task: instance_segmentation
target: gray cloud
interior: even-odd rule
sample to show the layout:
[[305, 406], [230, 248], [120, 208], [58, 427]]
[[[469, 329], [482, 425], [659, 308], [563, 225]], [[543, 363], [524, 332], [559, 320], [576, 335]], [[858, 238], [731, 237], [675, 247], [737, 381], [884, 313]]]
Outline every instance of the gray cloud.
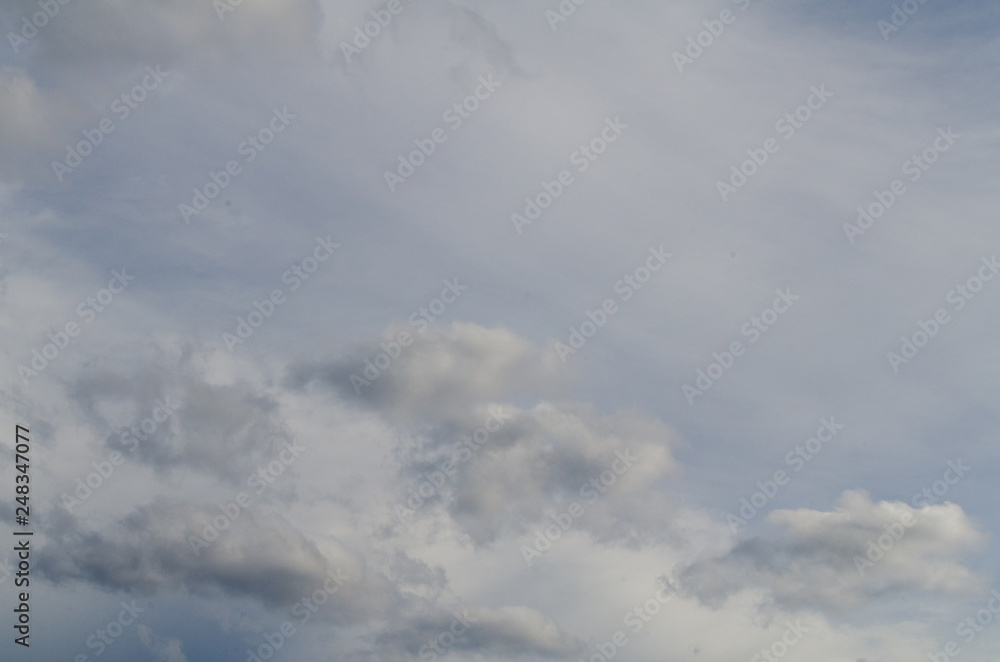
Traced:
[[[401, 452], [397, 458], [404, 486], [425, 482], [432, 473], [441, 484], [435, 489], [448, 514], [478, 544], [488, 544], [504, 533], [521, 533], [542, 521], [565, 500], [599, 499], [587, 523], [599, 539], [649, 540], [664, 535], [663, 517], [666, 507], [662, 499], [648, 495], [652, 484], [678, 469], [671, 454], [678, 441], [676, 433], [660, 421], [631, 410], [604, 417], [584, 406], [543, 402], [528, 410], [505, 404], [507, 398], [523, 399], [534, 390], [551, 389], [561, 381], [552, 353], [503, 328], [485, 328], [467, 323], [443, 327], [432, 326], [412, 345], [400, 348], [400, 355], [357, 394], [349, 379], [364, 369], [355, 361], [294, 368], [288, 382], [299, 387], [316, 382], [332, 387], [344, 398], [363, 400], [420, 440], [420, 448]], [[637, 457], [619, 481], [610, 469], [620, 454]], [[608, 498], [602, 498], [605, 486], [586, 487], [604, 473], [614, 476], [617, 483]], [[399, 326], [385, 332], [383, 345], [400, 335]], [[446, 479], [440, 467], [450, 460], [456, 467]], [[375, 344], [365, 350], [373, 356], [384, 349]], [[637, 496], [645, 505], [635, 509]]]
[[[505, 533], [520, 533], [547, 519], [548, 514], [574, 501], [587, 505], [589, 516], [581, 525], [592, 530], [599, 539], [615, 537], [626, 539], [663, 535], [667, 528], [661, 518], [664, 504], [649, 492], [657, 480], [674, 474], [677, 467], [670, 452], [677, 443], [676, 433], [662, 423], [634, 412], [624, 412], [602, 417], [587, 407], [542, 403], [527, 411], [501, 405], [511, 418], [478, 449], [466, 463], [459, 463], [453, 479], [449, 479], [441, 490], [447, 512], [478, 544], [485, 544]], [[417, 485], [448, 461], [462, 458], [460, 437], [468, 437], [488, 419], [485, 409], [468, 416], [465, 429], [454, 426], [452, 435], [442, 435], [409, 458], [401, 473], [408, 483]], [[614, 476], [614, 486], [590, 485], [602, 476]], [[637, 496], [646, 503], [641, 507], [632, 497]], [[618, 457], [629, 457], [630, 467]], [[619, 477], [611, 467], [625, 471]]]
[[718, 607], [734, 594], [747, 589], [763, 590], [780, 606], [789, 609], [815, 608], [840, 613], [879, 598], [916, 591], [958, 596], [971, 594], [985, 581], [960, 563], [961, 557], [980, 548], [983, 538], [979, 528], [957, 504], [948, 503], [916, 509], [900, 502], [873, 503], [864, 491], [846, 491], [833, 511], [777, 510], [769, 514], [768, 521], [783, 531], [778, 539], [755, 537], [742, 540], [723, 556], [703, 558], [674, 571], [677, 584], [703, 602]]
[[[115, 450], [160, 472], [168, 472], [181, 468], [208, 473], [234, 486], [245, 485], [248, 476], [272, 460], [294, 437], [281, 415], [275, 397], [246, 382], [221, 385], [209, 383], [201, 370], [195, 367], [189, 355], [172, 362], [162, 354], [157, 361], [128, 372], [88, 372], [71, 385], [71, 395], [90, 420], [97, 433], [105, 437], [106, 451]], [[163, 419], [162, 404], [174, 408], [165, 421], [152, 421], [145, 432], [141, 425], [155, 414]]]
[[[436, 650], [429, 642], [437, 642], [438, 649], [466, 656], [478, 654], [506, 657], [536, 656], [542, 658], [567, 658], [584, 650], [580, 641], [563, 633], [552, 620], [535, 610], [523, 607], [505, 607], [497, 609], [459, 607], [452, 611], [441, 610], [414, 618], [403, 628], [399, 628], [380, 634], [375, 641], [380, 655], [418, 656], [425, 658]], [[454, 632], [462, 632], [457, 636], [448, 636]]]
[[[318, 381], [347, 399], [356, 399], [369, 404], [395, 420], [411, 423], [436, 423], [457, 419], [467, 420], [469, 412], [483, 403], [552, 390], [566, 379], [552, 355], [504, 327], [489, 328], [469, 323], [454, 323], [446, 327], [431, 325], [420, 335], [413, 327], [393, 326], [384, 333], [380, 342], [374, 342], [357, 350], [352, 359], [335, 361], [322, 365], [299, 364], [290, 370], [289, 384], [299, 387]], [[398, 357], [383, 371], [370, 370], [366, 376], [366, 361], [373, 361], [379, 353], [387, 355], [381, 344], [394, 343], [403, 331], [415, 340], [409, 347], [398, 347]], [[352, 375], [371, 384], [352, 384]]]
[[160, 498], [145, 506], [140, 506], [122, 520], [121, 524], [99, 532], [81, 529], [74, 519], [58, 513], [50, 534], [53, 540], [39, 551], [38, 570], [54, 583], [69, 580], [90, 582], [110, 591], [154, 592], [179, 587], [195, 594], [250, 596], [274, 605], [291, 604], [323, 584], [326, 571], [340, 567], [350, 576], [360, 577], [360, 560], [344, 550], [338, 558], [328, 559], [298, 531], [278, 515], [264, 516], [245, 510], [206, 548], [192, 546], [191, 536], [201, 537], [205, 528], [222, 511], [207, 504], [202, 506]]
[[[774, 635], [759, 623], [759, 602], [826, 622], [795, 654], [872, 660], [917, 659], [953, 632], [959, 602], [984, 582], [992, 554], [972, 557], [1000, 521], [990, 496], [997, 468], [995, 377], [986, 369], [995, 353], [996, 281], [988, 284], [896, 375], [884, 359], [974, 271], [996, 237], [996, 89], [996, 2], [926, 3], [886, 40], [876, 24], [893, 13], [892, 0], [860, 7], [843, 1], [582, 3], [553, 31], [545, 14], [560, 2], [409, 2], [350, 65], [339, 50], [386, 0], [244, 0], [220, 20], [212, 0], [71, 0], [19, 54], [6, 41], [40, 0], [15, 0], [0, 7], [4, 27], [0, 61], [0, 361], [0, 405], [9, 421], [29, 422], [34, 435], [32, 513], [39, 513], [38, 595], [65, 601], [64, 633], [38, 642], [41, 659], [73, 659], [108, 592], [146, 591], [174, 601], [144, 639], [154, 655], [212, 656], [220, 639], [242, 652], [242, 635], [271, 627], [338, 562], [360, 578], [282, 652], [290, 659], [412, 660], [461, 603], [482, 614], [481, 625], [450, 648], [457, 659], [569, 657], [578, 638], [596, 640], [620, 626], [621, 612], [650, 596], [635, 589], [674, 565], [686, 591], [626, 651], [635, 660], [749, 658]], [[942, 438], [976, 469], [860, 578], [852, 557], [903, 507], [852, 497], [828, 509], [847, 482], [901, 495], [940, 476]], [[732, 545], [718, 517], [831, 413], [848, 426], [779, 497], [770, 530]], [[310, 452], [194, 564], [183, 536], [273, 456], [293, 430]], [[526, 571], [516, 548], [613, 463], [618, 451], [639, 457], [549, 556]], [[27, 385], [16, 370], [57, 329], [124, 264], [136, 272], [136, 283]], [[159, 399], [177, 400], [179, 409], [68, 519], [59, 502]], [[172, 73], [66, 180], [57, 182], [49, 165], [109, 113], [109, 104], [157, 64]], [[413, 518], [399, 525], [391, 506], [453, 454], [456, 441], [482, 425], [492, 406], [513, 415]], [[727, 201], [721, 202], [715, 184], [775, 134], [775, 121], [802, 103], [813, 84], [836, 94]], [[441, 114], [491, 71], [503, 84], [390, 195], [383, 174], [445, 122]], [[419, 335], [406, 317], [456, 274], [471, 283], [468, 295]], [[279, 285], [290, 297], [248, 341], [229, 353], [220, 336]], [[550, 348], [611, 296], [621, 307], [564, 366]], [[293, 294], [281, 277], [321, 234], [344, 248]], [[245, 168], [189, 227], [176, 209], [235, 157]], [[402, 329], [420, 337], [382, 376], [357, 394], [349, 381]], [[842, 228], [899, 176], [907, 192], [853, 245]], [[648, 245], [673, 252], [670, 267], [622, 301], [614, 284], [637, 267]], [[680, 391], [737, 339], [747, 350], [691, 408]], [[575, 179], [522, 235], [510, 218], [566, 167]], [[285, 103], [297, 119], [251, 163], [236, 148]], [[741, 330], [782, 287], [803, 297], [752, 346]], [[963, 137], [916, 182], [900, 167], [948, 125]], [[568, 159], [618, 114], [629, 130], [582, 171]], [[672, 61], [725, 7], [736, 17], [681, 74]], [[233, 611], [234, 632], [204, 616], [215, 608]]]

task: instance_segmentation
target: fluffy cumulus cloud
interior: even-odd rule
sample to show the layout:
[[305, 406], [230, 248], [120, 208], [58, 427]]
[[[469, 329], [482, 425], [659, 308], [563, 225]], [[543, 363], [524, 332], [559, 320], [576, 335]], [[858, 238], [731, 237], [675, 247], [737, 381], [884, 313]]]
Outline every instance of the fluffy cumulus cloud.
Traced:
[[[670, 452], [675, 433], [660, 423], [629, 413], [600, 418], [587, 409], [543, 403], [526, 412], [497, 406], [498, 417], [509, 416], [502, 429], [483, 444], [487, 451], [473, 454], [466, 467], [459, 470], [445, 502], [451, 516], [478, 542], [491, 540], [504, 531], [521, 531], [526, 526], [543, 522], [559, 502], [576, 500], [590, 504], [601, 502], [599, 509], [593, 509], [586, 525], [599, 537], [657, 535], [662, 531], [662, 526], [642, 527], [642, 522], [649, 523], [642, 509], [637, 509], [634, 497], [648, 494], [655, 481], [669, 474], [675, 465]], [[413, 482], [438, 469], [435, 461], [414, 459], [407, 473]], [[422, 455], [446, 461], [463, 457], [463, 444], [445, 445], [443, 454], [426, 451]], [[614, 498], [601, 499], [610, 491]]]
[[[312, 445], [333, 443], [324, 433], [297, 435], [283, 413], [299, 392], [276, 389], [260, 371], [241, 371], [218, 354], [198, 352], [169, 344], [151, 349], [143, 366], [88, 372], [64, 388], [64, 412], [71, 412], [81, 430], [89, 430], [92, 450], [101, 456], [76, 483], [66, 482], [61, 505], [44, 519], [47, 542], [37, 552], [37, 572], [58, 587], [89, 585], [106, 592], [124, 592], [150, 596], [169, 591], [211, 600], [250, 599], [270, 609], [297, 609], [319, 590], [326, 593], [321, 619], [339, 628], [362, 626], [375, 629], [370, 641], [344, 642], [345, 655], [367, 656], [373, 651], [413, 658], [450, 629], [459, 609], [445, 593], [449, 583], [443, 569], [407, 555], [398, 542], [348, 536], [349, 542], [327, 535], [315, 541], [291, 520], [303, 505], [301, 495], [286, 489], [300, 454], [308, 459]], [[496, 411], [497, 431], [510, 430], [510, 440], [494, 439], [498, 447], [520, 443], [536, 447], [538, 434], [575, 433], [591, 437], [574, 452], [582, 468], [619, 448], [648, 451], [649, 468], [635, 470], [636, 490], [672, 464], [667, 447], [669, 431], [652, 421], [597, 421], [591, 412], [569, 412], [532, 433], [538, 423], [559, 413], [553, 406], [538, 405], [548, 416], [518, 411], [527, 421], [510, 424], [514, 407], [480, 403], [462, 415], [447, 398], [426, 398], [404, 380], [392, 399], [373, 415], [398, 426], [398, 406], [409, 412], [409, 397], [420, 399], [427, 418], [454, 427], [481, 425]], [[581, 643], [537, 610], [514, 604], [499, 607], [461, 606], [463, 635], [453, 650], [561, 658], [580, 649]], [[540, 351], [508, 331], [468, 328], [470, 337], [493, 335], [509, 344], [468, 343], [466, 337], [450, 340], [437, 328], [438, 343], [412, 348], [412, 358], [418, 365], [439, 362], [438, 379], [461, 389], [462, 376]], [[120, 504], [121, 516], [110, 522], [89, 508], [105, 489], [123, 493], [112, 480], [123, 465], [129, 471], [147, 470], [146, 483], [129, 496], [140, 505]], [[575, 478], [559, 475], [555, 465], [540, 473], [523, 509], [538, 519], [545, 504]], [[485, 525], [492, 538], [515, 520], [495, 507], [455, 519], [456, 530]], [[156, 638], [147, 628], [138, 635], [149, 651], [168, 660], [182, 659], [181, 640]], [[479, 481], [479, 487], [510, 501], [525, 497], [522, 486]], [[205, 495], [174, 496], [169, 485], [186, 478]], [[412, 454], [396, 472], [400, 480], [416, 477], [420, 459]], [[506, 388], [531, 384], [511, 374]], [[480, 384], [480, 398], [497, 393], [492, 387]], [[424, 424], [418, 421], [412, 433], [427, 434]]]
[[[416, 441], [397, 450], [398, 476], [411, 491], [402, 493], [394, 506], [398, 519], [404, 523], [429, 504], [444, 508], [450, 518], [478, 544], [492, 543], [500, 534], [524, 532], [527, 526], [545, 521], [555, 505], [566, 499], [601, 504], [593, 509], [586, 526], [599, 538], [655, 537], [662, 534], [662, 522], [653, 523], [649, 512], [664, 515], [665, 500], [654, 497], [642, 508], [635, 508], [638, 499], [647, 498], [655, 482], [678, 471], [672, 452], [678, 441], [678, 434], [660, 421], [631, 410], [603, 416], [583, 405], [542, 401], [527, 410], [511, 403], [508, 397], [523, 398], [525, 393], [555, 386], [559, 378], [551, 353], [504, 329], [489, 329], [472, 324], [455, 324], [446, 329], [432, 327], [426, 331], [426, 339], [404, 346], [394, 345], [403, 333], [394, 328], [383, 336], [389, 340], [361, 349], [360, 356], [397, 355], [389, 365], [368, 372], [369, 384], [358, 381], [373, 364], [366, 358], [363, 368], [357, 360], [315, 367], [295, 366], [290, 382], [295, 385], [325, 384], [345, 398], [363, 401], [392, 421], [402, 421]], [[614, 484], [613, 498], [601, 499]]]
[[[981, 614], [994, 588], [997, 517], [991, 496], [998, 464], [994, 386], [996, 306], [996, 120], [997, 6], [978, 0], [947, 3], [735, 0], [667, 3], [300, 0], [13, 0], [0, 9], [0, 410], [10, 433], [0, 439], [4, 495], [14, 488], [15, 424], [30, 430], [31, 645], [40, 659], [115, 660], [569, 660], [752, 659], [913, 660], [944, 649], [962, 623]], [[17, 556], [0, 551], [0, 594], [14, 602]], [[960, 646], [967, 659], [992, 659], [986, 627]], [[17, 531], [18, 503], [0, 499], [0, 535]], [[21, 647], [5, 637], [0, 658], [16, 658]], [[831, 418], [841, 426], [831, 438], [814, 432]]]
[[873, 503], [865, 491], [846, 491], [833, 511], [817, 511], [805, 509], [772, 511], [766, 519], [781, 531], [775, 538], [751, 537], [739, 541], [730, 551], [721, 556], [701, 559], [679, 570], [676, 578], [681, 586], [707, 604], [716, 606], [742, 590], [763, 590], [777, 604], [787, 609], [818, 608], [840, 613], [877, 598], [898, 593], [917, 592], [962, 595], [974, 594], [986, 581], [961, 564], [964, 556], [982, 547], [983, 533], [958, 505], [950, 503], [915, 508], [900, 502]]

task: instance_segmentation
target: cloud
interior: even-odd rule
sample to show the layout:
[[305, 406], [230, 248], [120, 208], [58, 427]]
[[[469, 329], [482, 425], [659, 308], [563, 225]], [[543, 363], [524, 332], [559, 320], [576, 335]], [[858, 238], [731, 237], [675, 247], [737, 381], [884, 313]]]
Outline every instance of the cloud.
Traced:
[[[562, 373], [552, 354], [503, 327], [488, 328], [476, 324], [455, 322], [448, 326], [429, 325], [422, 334], [410, 327], [392, 327], [384, 334], [381, 342], [374, 342], [359, 349], [352, 359], [334, 361], [319, 365], [298, 364], [290, 370], [289, 384], [300, 387], [317, 382], [334, 389], [344, 398], [362, 401], [397, 421], [412, 423], [438, 423], [448, 419], [464, 418], [469, 411], [486, 402], [495, 402], [508, 397], [553, 389], [563, 381]], [[398, 355], [384, 370], [367, 368], [366, 360], [374, 361], [379, 354], [389, 357], [389, 351]], [[401, 332], [406, 332], [414, 339], [411, 345], [402, 348], [396, 341]], [[371, 384], [352, 383], [352, 375]]]
[[[269, 508], [243, 510], [213, 541], [205, 530], [222, 512], [215, 502], [153, 496], [150, 502], [126, 512], [119, 522], [94, 529], [56, 509], [50, 516], [47, 544], [38, 552], [39, 573], [56, 584], [77, 580], [110, 591], [160, 592], [177, 589], [213, 599], [251, 598], [273, 608], [288, 608], [323, 585], [328, 572], [341, 567], [352, 580], [316, 618], [332, 624], [368, 623], [379, 649], [412, 655], [454, 617], [443, 601], [452, 589], [442, 568], [409, 555], [390, 538], [380, 541], [350, 534], [364, 551], [354, 551], [328, 535], [318, 544], [286, 516], [300, 503], [296, 497]], [[388, 389], [368, 413], [427, 439], [418, 454], [405, 459], [400, 478], [415, 477], [421, 463], [435, 461], [451, 450], [450, 435], [455, 431], [472, 432], [494, 411], [501, 411], [502, 426], [488, 450], [457, 485], [447, 509], [458, 525], [483, 543], [544, 517], [554, 498], [577, 493], [580, 483], [607, 470], [617, 451], [638, 455], [635, 466], [617, 486], [623, 496], [635, 495], [676, 466], [670, 454], [675, 434], [661, 423], [632, 411], [602, 417], [586, 407], [543, 403], [529, 410], [491, 404], [494, 399], [554, 383], [553, 375], [538, 366], [541, 349], [507, 330], [457, 324], [447, 329], [428, 329], [428, 343], [416, 346], [393, 379], [386, 374]], [[318, 395], [272, 388], [259, 376], [222, 375], [209, 353], [176, 347], [171, 352], [157, 347], [141, 366], [86, 372], [66, 384], [68, 399], [107, 449], [123, 451], [119, 438], [149, 416], [156, 401], [170, 402], [176, 411], [140, 444], [133, 458], [161, 473], [205, 473], [239, 487], [249, 466], [271, 452], [274, 439], [289, 436], [282, 412], [290, 397], [309, 400]], [[477, 624], [454, 650], [561, 657], [578, 649], [578, 642], [537, 611], [517, 604], [497, 608], [471, 607]], [[516, 477], [519, 457], [535, 466], [530, 475]], [[628, 522], [627, 512], [608, 511], [606, 524], [611, 532], [617, 516]], [[424, 373], [435, 387], [425, 394], [416, 375]], [[210, 542], [207, 548], [192, 549], [192, 535]], [[171, 642], [158, 642], [165, 655], [175, 649]], [[500, 381], [483, 380], [480, 374], [499, 374]], [[462, 394], [463, 408], [450, 400]], [[497, 509], [497, 496], [508, 505]]]
[[[59, 514], [47, 532], [50, 542], [38, 551], [38, 573], [58, 585], [68, 581], [82, 581], [112, 591], [155, 593], [180, 589], [194, 595], [212, 598], [253, 598], [272, 608], [290, 609], [322, 589], [334, 589], [329, 580], [338, 576], [343, 582], [315, 615], [316, 620], [341, 627], [358, 623], [369, 625], [378, 651], [414, 656], [424, 644], [448, 631], [456, 612], [439, 601], [447, 582], [443, 572], [396, 550], [385, 575], [363, 557], [328, 539], [321, 549], [283, 518], [275, 515], [262, 516], [246, 510], [206, 547], [194, 555], [189, 536], [200, 534], [218, 510], [159, 498], [151, 504], [137, 508], [117, 525], [100, 532], [81, 530], [73, 519]], [[481, 607], [463, 608], [473, 625], [454, 650], [490, 651], [496, 654], [533, 654], [561, 658], [579, 649], [579, 643], [535, 610], [515, 605], [496, 609]], [[179, 640], [160, 641], [147, 632], [143, 642], [167, 662], [183, 659]]]
[[[416, 449], [398, 453], [399, 473], [403, 487], [427, 481], [433, 473], [437, 497], [430, 500], [443, 506], [449, 517], [477, 544], [486, 545], [505, 534], [519, 534], [545, 520], [562, 502], [598, 498], [586, 524], [598, 539], [644, 540], [664, 536], [665, 500], [651, 491], [656, 481], [675, 473], [678, 467], [671, 454], [679, 436], [661, 421], [632, 410], [602, 416], [587, 406], [542, 401], [528, 410], [507, 403], [512, 399], [525, 400], [538, 391], [554, 389], [561, 383], [560, 366], [551, 359], [553, 354], [506, 329], [456, 323], [446, 327], [431, 326], [410, 346], [400, 347], [396, 358], [357, 393], [349, 380], [366, 368], [357, 361], [337, 361], [311, 367], [300, 364], [290, 371], [289, 383], [297, 388], [316, 382], [331, 387], [348, 400], [362, 400], [418, 441]], [[368, 357], [395, 349], [389, 346], [400, 334], [396, 326], [382, 336], [386, 339], [367, 348], [359, 354]], [[611, 465], [625, 469], [618, 456], [634, 457], [619, 480]], [[603, 474], [616, 482], [612, 491], [601, 484], [588, 487]], [[450, 462], [454, 466], [445, 473], [441, 467]]]
[[[155, 592], [178, 587], [197, 595], [250, 596], [270, 605], [289, 605], [323, 585], [327, 572], [340, 568], [350, 577], [362, 577], [363, 561], [342, 548], [332, 557], [326, 556], [294, 527], [278, 515], [259, 515], [249, 510], [241, 512], [206, 548], [192, 546], [191, 536], [210, 538], [203, 532], [222, 512], [217, 506], [206, 504], [202, 506], [159, 497], [148, 505], [140, 506], [123, 518], [121, 524], [99, 531], [81, 529], [74, 519], [57, 512], [56, 520], [49, 532], [52, 541], [39, 551], [38, 571], [53, 582], [72, 580], [91, 583], [109, 591], [128, 591]], [[368, 586], [371, 598], [379, 592]], [[337, 595], [340, 600], [351, 591]]]
[[503, 534], [518, 534], [548, 519], [548, 514], [576, 500], [587, 508], [588, 516], [583, 523], [599, 539], [617, 538], [634, 541], [651, 535], [660, 538], [667, 527], [661, 518], [663, 503], [652, 487], [659, 479], [675, 474], [678, 467], [671, 453], [679, 439], [674, 431], [659, 421], [630, 410], [603, 417], [584, 405], [541, 403], [526, 411], [503, 405], [492, 409], [506, 413], [509, 419], [481, 445], [472, 440], [475, 451], [467, 461], [461, 462], [471, 445], [458, 440], [470, 437], [488, 418], [485, 407], [466, 417], [465, 426], [453, 425], [446, 430], [434, 430], [421, 449], [406, 458], [401, 473], [406, 485], [426, 482], [430, 473], [442, 479], [441, 467], [450, 460], [459, 460], [453, 476], [439, 488], [445, 509], [462, 530], [478, 544], [487, 544]]
[[497, 656], [516, 656], [535, 655], [547, 658], [564, 658], [583, 651], [583, 646], [579, 640], [564, 633], [553, 621], [534, 609], [524, 607], [480, 608], [459, 607], [453, 611], [438, 609], [430, 613], [412, 617], [404, 627], [392, 628], [376, 637], [379, 654], [419, 655], [423, 658], [438, 650], [460, 653], [474, 653]]
[[761, 590], [778, 605], [790, 609], [813, 608], [839, 613], [879, 598], [916, 591], [956, 596], [971, 594], [985, 582], [958, 562], [963, 555], [979, 548], [984, 539], [977, 526], [957, 504], [947, 503], [915, 509], [901, 502], [872, 502], [866, 491], [844, 491], [834, 511], [775, 510], [768, 517], [769, 522], [784, 531], [778, 539], [755, 537], [740, 541], [725, 555], [700, 559], [675, 571], [677, 584], [707, 604], [720, 607], [730, 596], [745, 590]]
[[[185, 354], [176, 359], [159, 352], [150, 361], [134, 369], [88, 371], [74, 380], [70, 387], [70, 396], [82, 410], [98, 435], [104, 437], [107, 451], [117, 451], [160, 472], [168, 473], [182, 468], [207, 473], [233, 486], [245, 485], [248, 476], [275, 459], [284, 446], [295, 438], [282, 416], [276, 395], [242, 378], [223, 384], [211, 383], [204, 369], [197, 366], [198, 358]], [[165, 418], [162, 404], [171, 408], [170, 415], [159, 422], [152, 418]]]
[[[70, 659], [94, 628], [94, 596], [113, 608], [120, 592], [154, 592], [163, 614], [146, 645], [203, 660], [231, 633], [205, 630], [205, 611], [233, 610], [241, 633], [272, 628], [338, 564], [356, 579], [281, 653], [304, 659], [414, 659], [464, 603], [481, 621], [449, 650], [457, 659], [559, 657], [622, 626], [621, 614], [648, 599], [651, 579], [667, 572], [687, 590], [627, 651], [633, 659], [746, 660], [775, 638], [757, 609], [761, 598], [795, 619], [819, 608], [837, 617], [795, 654], [873, 659], [922, 656], [931, 631], [952, 632], [958, 597], [980, 582], [966, 557], [1000, 521], [983, 494], [995, 467], [996, 408], [986, 359], [995, 355], [990, 283], [896, 375], [883, 357], [946, 302], [946, 293], [975, 273], [984, 246], [995, 245], [996, 90], [980, 83], [996, 66], [996, 2], [927, 3], [887, 40], [875, 24], [892, 14], [890, 4], [734, 2], [583, 3], [556, 27], [538, 2], [408, 2], [388, 20], [385, 0], [244, 0], [220, 17], [213, 0], [45, 0], [60, 10], [23, 49], [0, 51], [1, 324], [6, 362], [0, 400], [8, 419], [31, 427], [38, 588], [67, 601], [66, 637], [38, 641], [42, 659]], [[787, 509], [755, 520], [759, 534], [733, 542], [716, 514], [833, 413], [848, 426], [781, 497]], [[189, 541], [293, 433], [308, 452], [208, 548], [193, 559]], [[853, 495], [830, 507], [852, 477], [894, 495], [938, 477], [942, 434], [978, 471], [946, 496], [955, 502], [918, 511]], [[277, 287], [292, 295], [282, 273], [303, 261], [317, 235], [344, 246], [230, 354], [221, 338]], [[544, 557], [527, 568], [519, 549], [576, 501], [587, 509]], [[123, 265], [136, 274], [135, 284], [90, 324], [73, 311]], [[594, 316], [608, 297], [621, 304], [565, 365], [546, 343]], [[83, 328], [37, 378], [23, 383], [16, 371], [71, 318]], [[458, 273], [470, 290], [422, 331], [407, 318]], [[115, 130], [60, 182], [50, 167], [105, 117]], [[843, 229], [897, 178], [907, 191], [852, 244]], [[900, 167], [950, 125], [962, 139], [914, 181]], [[147, 65], [171, 72], [125, 120], [110, 105], [144, 78]], [[893, 519], [908, 513], [918, 522], [871, 567], [856, 565]], [[788, 138], [775, 125], [824, 84], [835, 96]], [[780, 147], [723, 203], [716, 189], [770, 138]], [[438, 473], [497, 408], [510, 416], [443, 481]], [[627, 288], [649, 245], [673, 252], [671, 272]], [[179, 404], [132, 453], [119, 439], [152, 414], [157, 398]], [[251, 156], [237, 146], [273, 137], [262, 131], [273, 108], [287, 105], [296, 121]], [[802, 299], [774, 328], [762, 312], [780, 287]], [[9, 31], [40, 10], [39, 0], [13, 0], [0, 9]], [[431, 481], [440, 483], [413, 517], [400, 522], [392, 508]], [[212, 183], [220, 191], [188, 226], [177, 209]], [[421, 146], [412, 175], [391, 194], [384, 177]], [[714, 386], [690, 408], [680, 390], [703, 370]], [[606, 118], [620, 116], [628, 131], [606, 150], [599, 132]], [[472, 98], [478, 76], [503, 83], [489, 100]], [[732, 366], [710, 367], [736, 340], [747, 350]], [[540, 214], [522, 235], [510, 221], [533, 203]], [[90, 494], [69, 519], [61, 494]], [[340, 45], [355, 40], [368, 45], [348, 63]], [[106, 476], [109, 451], [124, 451], [126, 460]], [[699, 53], [680, 73], [673, 53]], [[403, 330], [415, 340], [391, 358]], [[749, 343], [745, 325], [769, 327]], [[620, 455], [637, 458], [621, 474]]]

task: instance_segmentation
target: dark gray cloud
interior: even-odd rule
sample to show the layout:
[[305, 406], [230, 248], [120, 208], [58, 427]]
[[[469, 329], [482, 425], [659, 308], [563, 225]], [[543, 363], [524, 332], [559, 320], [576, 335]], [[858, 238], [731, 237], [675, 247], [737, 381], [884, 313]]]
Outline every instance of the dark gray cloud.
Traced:
[[345, 551], [339, 558], [328, 559], [296, 529], [278, 515], [264, 516], [245, 510], [208, 546], [192, 545], [191, 536], [203, 537], [206, 526], [223, 511], [208, 504], [200, 505], [163, 499], [136, 509], [117, 524], [98, 531], [82, 529], [73, 518], [58, 514], [50, 532], [52, 539], [39, 553], [38, 567], [43, 576], [57, 583], [69, 580], [93, 583], [109, 591], [133, 591], [152, 593], [172, 588], [181, 588], [195, 594], [249, 596], [274, 605], [290, 605], [323, 584], [326, 572], [341, 567], [348, 576], [359, 577], [363, 561]]

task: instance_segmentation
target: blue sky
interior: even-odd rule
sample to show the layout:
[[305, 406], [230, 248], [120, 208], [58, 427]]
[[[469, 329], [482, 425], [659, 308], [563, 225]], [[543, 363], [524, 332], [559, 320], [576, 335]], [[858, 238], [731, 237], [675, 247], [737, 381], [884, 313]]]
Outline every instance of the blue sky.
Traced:
[[[0, 316], [3, 420], [32, 430], [35, 539], [32, 654], [39, 659], [249, 660], [291, 623], [274, 660], [544, 659], [723, 660], [793, 656], [832, 660], [997, 659], [990, 601], [995, 584], [996, 366], [996, 98], [989, 77], [998, 65], [997, 8], [986, 2], [582, 2], [208, 2], [135, 0], [50, 5], [17, 1], [0, 10], [7, 42], [0, 50]], [[148, 609], [97, 655], [96, 636], [134, 600]], [[644, 605], [657, 608], [636, 632], [623, 615]], [[979, 613], [990, 617], [980, 632], [960, 622]], [[302, 600], [325, 597], [304, 623]], [[216, 540], [204, 540], [213, 519], [227, 525]], [[12, 507], [4, 507], [4, 532], [14, 529]], [[4, 656], [26, 655], [5, 637]]]

